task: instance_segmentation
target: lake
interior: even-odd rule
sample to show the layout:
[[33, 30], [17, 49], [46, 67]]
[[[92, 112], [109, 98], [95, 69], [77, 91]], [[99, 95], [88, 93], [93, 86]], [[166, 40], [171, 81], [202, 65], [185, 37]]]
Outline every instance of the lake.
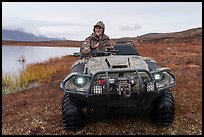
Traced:
[[[79, 48], [77, 48], [71, 47], [73, 48], [67, 47], [69, 48], [63, 47], [49, 47], [31, 46], [2, 46], [2, 73], [16, 73], [28, 64], [33, 63], [42, 62], [54, 57], [61, 57], [67, 55], [71, 55], [75, 52], [79, 52]], [[19, 62], [18, 58], [19, 59], [23, 57], [24, 59], [25, 57], [25, 62]]]

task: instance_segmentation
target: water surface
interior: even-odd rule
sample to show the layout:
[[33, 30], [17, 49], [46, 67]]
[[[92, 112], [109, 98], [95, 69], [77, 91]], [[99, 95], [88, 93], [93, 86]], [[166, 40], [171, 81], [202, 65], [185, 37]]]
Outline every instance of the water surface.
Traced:
[[[57, 47], [49, 47], [31, 46], [2, 46], [2, 73], [18, 73], [24, 66], [25, 68], [27, 64], [40, 62], [48, 60], [50, 58], [57, 57], [61, 57], [67, 55], [72, 55], [74, 51], [75, 52], [79, 52], [79, 48], [75, 48]], [[18, 60], [23, 57], [24, 59], [25, 57], [25, 62], [19, 62]]]

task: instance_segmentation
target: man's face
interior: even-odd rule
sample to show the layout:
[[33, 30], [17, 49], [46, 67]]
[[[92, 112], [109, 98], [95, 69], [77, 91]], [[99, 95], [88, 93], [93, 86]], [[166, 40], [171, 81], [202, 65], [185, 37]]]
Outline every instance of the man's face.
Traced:
[[103, 28], [99, 27], [101, 26], [96, 26], [95, 28], [95, 32], [97, 36], [101, 36], [103, 32]]

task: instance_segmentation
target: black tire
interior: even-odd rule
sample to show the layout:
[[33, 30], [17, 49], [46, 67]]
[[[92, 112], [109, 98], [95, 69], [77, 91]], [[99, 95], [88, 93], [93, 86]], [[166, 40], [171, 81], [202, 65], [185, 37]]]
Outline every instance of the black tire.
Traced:
[[75, 131], [84, 127], [85, 119], [84, 114], [82, 114], [80, 105], [79, 105], [70, 99], [70, 97], [68, 93], [65, 93], [64, 96], [62, 104], [62, 119], [63, 127], [66, 131], [67, 130]]
[[175, 106], [173, 97], [170, 91], [169, 90], [165, 90], [161, 95], [161, 96], [157, 98], [157, 99], [153, 101], [153, 109], [150, 113], [150, 117], [153, 122], [154, 122], [159, 126], [168, 126], [172, 124], [174, 120], [175, 114]]

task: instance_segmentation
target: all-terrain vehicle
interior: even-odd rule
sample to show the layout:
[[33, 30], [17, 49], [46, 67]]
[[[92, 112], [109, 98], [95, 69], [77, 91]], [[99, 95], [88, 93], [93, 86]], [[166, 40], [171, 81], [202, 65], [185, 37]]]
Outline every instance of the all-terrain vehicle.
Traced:
[[62, 103], [62, 120], [64, 129], [75, 130], [84, 127], [86, 116], [93, 112], [129, 112], [134, 113], [134, 111], [140, 112], [140, 110], [147, 110], [151, 120], [162, 126], [173, 124], [175, 113], [175, 106], [173, 96], [169, 89], [176, 85], [176, 80], [169, 68], [159, 66], [155, 60], [149, 57], [144, 57], [140, 56], [137, 49], [132, 41], [124, 41], [122, 42], [118, 42], [114, 44], [114, 50], [111, 50], [103, 52], [92, 52], [89, 57], [81, 55], [81, 59], [77, 60], [72, 66], [70, 72], [60, 85], [61, 88], [64, 92], [64, 97]]

